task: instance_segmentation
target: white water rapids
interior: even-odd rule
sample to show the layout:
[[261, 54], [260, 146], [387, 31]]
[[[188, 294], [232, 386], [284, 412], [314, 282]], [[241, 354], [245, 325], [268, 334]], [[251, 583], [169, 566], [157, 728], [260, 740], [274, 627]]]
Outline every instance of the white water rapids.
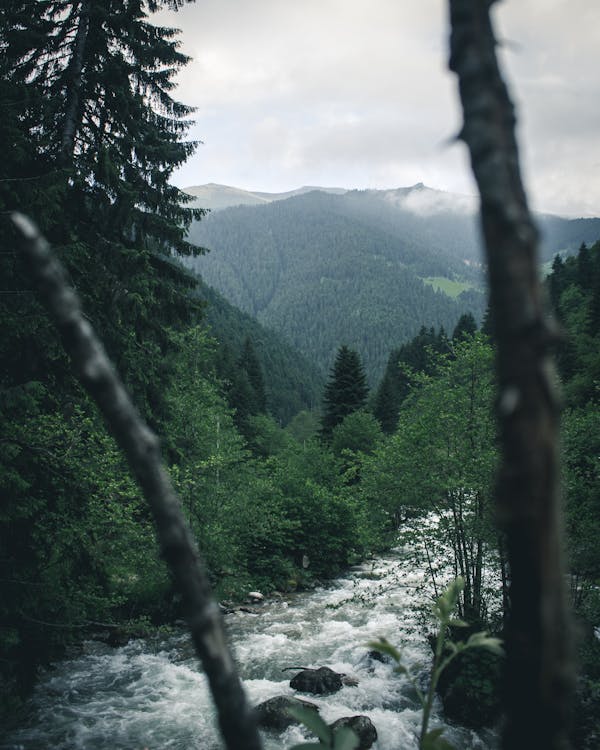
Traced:
[[[366, 643], [383, 636], [402, 650], [405, 665], [424, 675], [432, 659], [417, 608], [424, 595], [416, 592], [423, 574], [398, 550], [358, 568], [320, 589], [266, 602], [258, 615], [237, 612], [225, 618], [244, 684], [253, 705], [274, 696], [295, 694], [288, 684], [294, 672], [281, 672], [287, 666], [328, 667], [359, 679], [358, 687], [345, 686], [333, 696], [300, 696], [317, 704], [324, 719], [329, 722], [343, 716], [367, 714], [375, 725], [379, 736], [373, 750], [416, 750], [421, 711], [407, 678], [394, 673], [393, 666], [368, 659]], [[1, 748], [15, 750], [50, 748], [57, 750], [216, 750], [222, 747], [217, 731], [210, 696], [187, 634], [180, 634], [134, 642], [117, 650], [96, 642], [86, 642], [83, 654], [57, 663], [43, 675], [32, 699], [28, 723], [0, 742]], [[496, 747], [494, 732], [477, 733], [450, 725], [445, 736], [460, 750], [491, 750]], [[283, 750], [310, 737], [298, 727], [291, 727], [282, 733], [264, 732], [265, 750]], [[430, 727], [443, 725], [440, 705], [436, 705]]]

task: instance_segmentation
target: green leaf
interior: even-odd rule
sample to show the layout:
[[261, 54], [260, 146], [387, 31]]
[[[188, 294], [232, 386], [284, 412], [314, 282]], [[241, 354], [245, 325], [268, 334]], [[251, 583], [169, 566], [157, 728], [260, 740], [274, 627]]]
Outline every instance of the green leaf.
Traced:
[[468, 623], [461, 619], [455, 618], [456, 619], [451, 619], [448, 624], [449, 626], [454, 627], [468, 627]]
[[502, 639], [490, 636], [487, 632], [481, 631], [471, 635], [464, 646], [467, 648], [472, 648], [477, 647], [484, 648], [500, 656], [504, 656], [504, 650], [502, 646], [503, 642]]
[[424, 737], [419, 750], [456, 750], [452, 744], [442, 736], [445, 728], [437, 728], [429, 731]]
[[288, 714], [298, 720], [320, 739], [324, 743], [331, 748], [332, 734], [332, 730], [320, 716], [317, 710], [294, 706], [290, 706], [287, 710]]
[[367, 643], [368, 647], [382, 653], [390, 655], [398, 664], [401, 660], [401, 653], [391, 644], [383, 637], [377, 641], [371, 641]]
[[354, 731], [347, 727], [340, 727], [334, 734], [333, 750], [356, 750], [360, 743], [359, 739]]

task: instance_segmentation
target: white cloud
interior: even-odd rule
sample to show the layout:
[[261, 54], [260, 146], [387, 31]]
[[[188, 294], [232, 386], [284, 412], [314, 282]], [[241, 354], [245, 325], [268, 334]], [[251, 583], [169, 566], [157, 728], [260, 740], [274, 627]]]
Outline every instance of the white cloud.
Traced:
[[443, 213], [447, 213], [471, 215], [477, 210], [478, 202], [474, 195], [462, 195], [434, 190], [421, 189], [417, 187], [406, 194], [400, 194], [392, 192], [386, 194], [385, 198], [388, 202], [396, 204], [417, 215], [425, 217]]
[[[447, 9], [445, 0], [380, 0], [369, 4], [359, 0], [204, 0], [184, 7], [178, 14], [160, 13], [160, 23], [182, 26], [183, 49], [195, 59], [179, 76], [178, 98], [198, 107], [194, 135], [206, 143], [177, 176], [178, 185], [198, 184], [211, 181], [273, 191], [293, 188], [305, 183], [363, 187], [391, 187], [421, 182], [443, 189], [470, 194], [473, 184], [463, 146], [443, 147], [460, 126], [455, 80], [447, 70]], [[501, 54], [518, 107], [522, 160], [534, 206], [556, 212], [600, 215], [600, 78], [597, 74], [600, 52], [600, 4], [589, 0], [522, 0], [497, 4], [495, 12], [500, 38], [508, 40]]]

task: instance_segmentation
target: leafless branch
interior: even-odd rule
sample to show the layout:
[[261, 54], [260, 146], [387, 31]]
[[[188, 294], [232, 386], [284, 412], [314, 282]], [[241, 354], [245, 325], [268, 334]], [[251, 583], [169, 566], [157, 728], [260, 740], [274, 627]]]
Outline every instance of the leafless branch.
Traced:
[[20, 214], [13, 214], [13, 221], [21, 239], [21, 247], [41, 298], [54, 320], [65, 348], [83, 385], [98, 405], [112, 433], [126, 455], [130, 466], [152, 510], [163, 556], [169, 565], [186, 607], [188, 621], [194, 643], [207, 675], [218, 713], [220, 726], [228, 750], [261, 750], [262, 744], [226, 641], [222, 617], [211, 592], [205, 569], [183, 517], [178, 499], [162, 462], [158, 440], [139, 415], [90, 324], [83, 316], [77, 295], [69, 285], [63, 268], [52, 255], [48, 244], [28, 218]]

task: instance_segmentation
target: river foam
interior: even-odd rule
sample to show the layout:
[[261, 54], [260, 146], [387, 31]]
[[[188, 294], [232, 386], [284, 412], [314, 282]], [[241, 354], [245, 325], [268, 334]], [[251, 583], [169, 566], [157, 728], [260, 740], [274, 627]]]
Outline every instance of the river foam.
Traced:
[[[358, 686], [345, 686], [336, 694], [323, 697], [303, 696], [318, 704], [322, 717], [329, 722], [346, 715], [365, 714], [375, 723], [379, 738], [373, 750], [416, 750], [421, 714], [411, 682], [394, 672], [393, 665], [369, 659], [367, 642], [383, 636], [402, 650], [404, 663], [424, 680], [431, 655], [424, 637], [419, 607], [422, 573], [398, 552], [359, 567], [323, 588], [263, 603], [259, 615], [241, 612], [226, 616], [227, 626], [245, 687], [253, 705], [279, 694], [293, 695], [289, 682], [294, 673], [284, 668], [326, 666], [357, 678]], [[52, 747], [56, 750], [166, 750], [216, 750], [221, 747], [207, 685], [186, 633], [180, 633], [166, 638], [133, 642], [116, 650], [97, 643], [85, 643], [85, 654], [59, 662], [43, 675], [31, 701], [30, 719], [0, 747], [24, 750]], [[475, 733], [460, 727], [447, 727], [447, 736], [460, 750], [491, 750], [496, 747], [494, 732]], [[291, 727], [283, 733], [265, 732], [265, 750], [284, 750], [310, 736], [299, 727]], [[439, 705], [435, 706], [431, 726], [443, 724]]]

